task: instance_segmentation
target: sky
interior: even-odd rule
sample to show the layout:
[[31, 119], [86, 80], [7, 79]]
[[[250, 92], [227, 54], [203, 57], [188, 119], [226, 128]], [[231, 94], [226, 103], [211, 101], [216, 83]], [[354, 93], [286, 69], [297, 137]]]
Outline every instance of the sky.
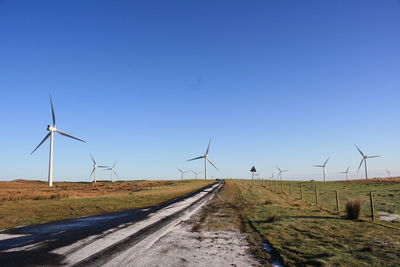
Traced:
[[[171, 179], [180, 177], [177, 169], [203, 171], [203, 161], [186, 161], [205, 153], [209, 139], [212, 138], [209, 157], [221, 172], [209, 167], [209, 176], [218, 177], [251, 178], [249, 169], [254, 165], [263, 177], [269, 178], [278, 166], [289, 171], [284, 174], [284, 179], [321, 179], [321, 170], [311, 165], [323, 163], [330, 156], [327, 166], [327, 180], [344, 179], [341, 173], [350, 165], [350, 178], [363, 178], [363, 172], [356, 173], [361, 157], [355, 148], [356, 143], [366, 154], [383, 156], [368, 162], [369, 176], [387, 176], [385, 169], [390, 169], [393, 175], [400, 175], [399, 156], [400, 42], [400, 0], [354, 0], [322, 1], [317, 0], [223, 1], [23, 1], [2, 0], [0, 4], [0, 89], [1, 95], [0, 180], [27, 179], [47, 180], [49, 145], [48, 140], [34, 154], [30, 154], [47, 133], [46, 127], [52, 120], [48, 93], [52, 94], [59, 129], [87, 141], [83, 143], [56, 134], [54, 142], [54, 181], [88, 181], [92, 166], [90, 152], [100, 164], [111, 165], [117, 160], [116, 171], [121, 179]], [[98, 179], [109, 179], [109, 172], [99, 170]]]

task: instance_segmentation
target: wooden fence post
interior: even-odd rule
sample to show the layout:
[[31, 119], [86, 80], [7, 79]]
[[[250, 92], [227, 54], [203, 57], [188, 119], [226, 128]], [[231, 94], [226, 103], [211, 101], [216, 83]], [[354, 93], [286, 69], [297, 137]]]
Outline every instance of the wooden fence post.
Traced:
[[281, 194], [283, 194], [283, 181], [281, 179], [281, 184], [280, 182], [281, 188]]
[[290, 182], [289, 184], [289, 191], [291, 197], [292, 195], [292, 186]]
[[371, 215], [372, 221], [375, 222], [374, 206], [373, 199], [373, 195], [371, 191], [370, 194], [370, 199]]
[[336, 203], [337, 213], [340, 214], [339, 198], [338, 190], [336, 190]]
[[315, 189], [315, 199], [316, 205], [320, 204], [318, 202], [318, 190], [316, 186]]
[[300, 192], [301, 198], [299, 199], [303, 200], [303, 193], [302, 184], [300, 184]]

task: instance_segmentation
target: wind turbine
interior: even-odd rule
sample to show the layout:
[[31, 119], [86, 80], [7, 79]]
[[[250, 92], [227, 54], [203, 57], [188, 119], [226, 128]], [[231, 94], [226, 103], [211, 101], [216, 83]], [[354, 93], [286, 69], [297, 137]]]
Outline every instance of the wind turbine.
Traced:
[[282, 174], [283, 172], [287, 172], [289, 170], [281, 170], [277, 165], [276, 167], [278, 170], [279, 171], [278, 178], [280, 178], [281, 182], [282, 180]]
[[117, 162], [116, 160], [112, 167], [110, 167], [104, 170], [110, 170], [111, 176], [111, 180], [113, 183], [113, 172], [116, 176], [117, 178], [118, 176], [118, 175], [115, 170], [115, 167]]
[[386, 170], [388, 178], [392, 177], [391, 176], [391, 171], [387, 169]]
[[211, 142], [211, 139], [210, 139], [206, 152], [203, 156], [201, 156], [187, 160], [190, 161], [196, 160], [200, 159], [203, 159], [204, 157], [204, 164], [205, 172], [204, 170], [205, 176], [205, 181], [207, 178], [207, 162], [209, 162], [215, 169], [219, 171], [219, 169], [208, 159], [208, 155]]
[[360, 169], [364, 161], [365, 171], [365, 175], [366, 179], [368, 179], [367, 168], [367, 159], [372, 158], [381, 157], [379, 156], [369, 156], [364, 154], [357, 145], [355, 145], [357, 149], [361, 155], [362, 156], [362, 160], [361, 161], [357, 172], [359, 172]]
[[323, 170], [323, 179], [325, 183], [326, 180], [325, 167], [328, 161], [329, 161], [329, 156], [328, 158], [323, 165], [312, 165], [315, 167], [321, 167]]
[[181, 180], [183, 180], [183, 178], [184, 174], [190, 172], [190, 170], [186, 171], [182, 171], [181, 169], [177, 168], [181, 174]]
[[85, 141], [70, 135], [61, 131], [56, 128], [56, 121], [54, 109], [52, 99], [50, 94], [50, 100], [52, 116], [52, 125], [47, 125], [47, 129], [49, 132], [39, 144], [31, 153], [32, 155], [50, 136], [50, 150], [49, 161], [48, 182], [48, 186], [51, 187], [53, 186], [53, 150], [54, 136], [55, 132], [56, 132], [67, 137], [86, 143]]
[[96, 172], [97, 168], [109, 168], [109, 166], [98, 166], [95, 160], [91, 154], [90, 155], [93, 162], [93, 168], [89, 178], [91, 178], [93, 174], [94, 182], [95, 184], [96, 182]]
[[349, 168], [345, 169], [347, 170], [343, 172], [339, 172], [345, 174], [346, 174], [346, 180], [348, 180], [348, 175], [350, 166], [347, 167]]
[[195, 176], [195, 179], [197, 179], [198, 175], [202, 173], [203, 172], [197, 172], [193, 170], [191, 170]]

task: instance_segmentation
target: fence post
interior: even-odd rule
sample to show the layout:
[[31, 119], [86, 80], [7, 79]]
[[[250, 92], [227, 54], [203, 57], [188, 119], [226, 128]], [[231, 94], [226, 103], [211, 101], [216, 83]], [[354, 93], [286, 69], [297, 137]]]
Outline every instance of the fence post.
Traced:
[[283, 182], [282, 179], [280, 184], [281, 186], [280, 185], [281, 188], [281, 194], [283, 194]]
[[292, 186], [290, 182], [289, 184], [289, 191], [291, 197], [292, 195]]
[[318, 205], [318, 190], [316, 186], [315, 188], [315, 197], [316, 205]]
[[338, 190], [336, 190], [336, 203], [337, 213], [340, 214], [339, 198]]
[[303, 200], [303, 193], [302, 184], [300, 184], [300, 192], [301, 198], [299, 199]]
[[371, 215], [372, 221], [375, 222], [374, 206], [373, 199], [373, 195], [371, 191], [370, 194], [370, 199]]

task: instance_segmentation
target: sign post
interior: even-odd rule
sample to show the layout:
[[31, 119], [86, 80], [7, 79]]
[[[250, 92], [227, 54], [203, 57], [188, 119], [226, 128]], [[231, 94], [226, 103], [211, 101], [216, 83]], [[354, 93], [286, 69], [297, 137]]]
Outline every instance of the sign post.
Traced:
[[254, 177], [255, 171], [256, 173], [256, 168], [253, 166], [250, 171], [252, 174], [252, 185], [253, 183]]

